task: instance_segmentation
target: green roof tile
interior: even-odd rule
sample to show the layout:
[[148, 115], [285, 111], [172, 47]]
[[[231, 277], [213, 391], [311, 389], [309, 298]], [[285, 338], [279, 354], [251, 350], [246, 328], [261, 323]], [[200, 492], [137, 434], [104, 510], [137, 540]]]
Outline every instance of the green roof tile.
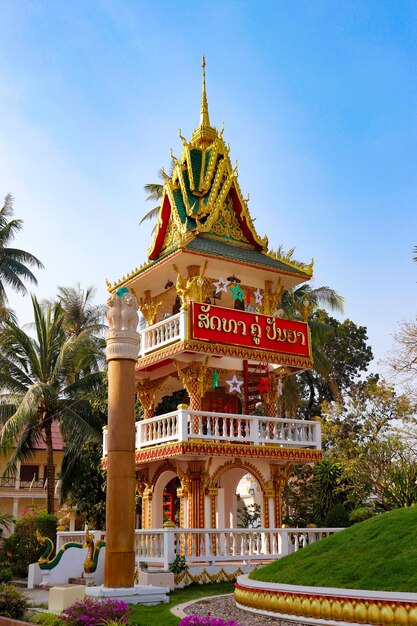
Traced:
[[201, 171], [202, 157], [202, 151], [198, 149], [191, 149], [190, 152], [190, 156], [193, 175], [194, 183], [194, 187], [197, 191], [200, 186]]
[[234, 246], [228, 243], [199, 235], [187, 244], [186, 248], [195, 251], [212, 254], [216, 256], [228, 258], [279, 270], [291, 273], [295, 275], [309, 277], [309, 273], [297, 269], [285, 263], [285, 261], [276, 260], [254, 249], [245, 248], [240, 246]]

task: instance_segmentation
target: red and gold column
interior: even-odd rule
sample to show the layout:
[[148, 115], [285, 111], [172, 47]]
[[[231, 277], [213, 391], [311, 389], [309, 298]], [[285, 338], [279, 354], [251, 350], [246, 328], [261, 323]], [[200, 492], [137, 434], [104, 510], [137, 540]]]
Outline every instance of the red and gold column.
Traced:
[[107, 467], [106, 528], [106, 550], [104, 570], [104, 586], [113, 588], [130, 587], [134, 586], [135, 564], [134, 539], [135, 525], [135, 366], [139, 349], [139, 335], [136, 331], [138, 318], [136, 298], [130, 292], [123, 292], [120, 298], [115, 292], [108, 300], [109, 310], [108, 314], [109, 330], [106, 334], [106, 357], [108, 364], [108, 444]]
[[[188, 492], [188, 527], [192, 529], [205, 528], [204, 503], [205, 496], [204, 491], [204, 472], [205, 466], [203, 461], [190, 461], [188, 468], [189, 483]], [[195, 538], [196, 543], [194, 552], [195, 556], [200, 556], [201, 551], [200, 546], [200, 535], [196, 535]], [[190, 550], [191, 546], [189, 546], [189, 552]]]
[[285, 466], [270, 465], [271, 475], [271, 479], [273, 486], [274, 514], [274, 528], [282, 528], [282, 492], [287, 482], [292, 469], [290, 463]]
[[[183, 371], [176, 362], [176, 365], [179, 378], [184, 386], [189, 396], [190, 401], [189, 410], [201, 411], [202, 399], [211, 382], [209, 374], [212, 370], [208, 369], [205, 364], [198, 362], [193, 362], [186, 368]], [[199, 430], [199, 418], [195, 415], [193, 422], [193, 433], [197, 434]]]

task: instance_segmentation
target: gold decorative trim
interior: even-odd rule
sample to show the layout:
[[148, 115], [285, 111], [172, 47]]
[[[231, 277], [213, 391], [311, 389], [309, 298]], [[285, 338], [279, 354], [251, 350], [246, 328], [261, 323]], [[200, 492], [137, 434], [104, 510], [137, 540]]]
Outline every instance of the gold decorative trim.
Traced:
[[310, 369], [313, 365], [312, 357], [305, 357], [298, 355], [291, 355], [275, 352], [232, 345], [211, 343], [193, 340], [179, 342], [158, 350], [147, 356], [138, 359], [135, 369], [140, 370], [180, 352], [189, 350], [223, 356], [229, 356], [262, 362], [266, 361], [288, 367], [293, 367], [299, 369]]
[[240, 457], [252, 459], [267, 459], [276, 461], [280, 460], [294, 464], [301, 463], [309, 463], [321, 461], [324, 455], [321, 450], [312, 449], [288, 448], [281, 447], [280, 445], [268, 446], [244, 444], [239, 444], [208, 442], [175, 442], [144, 448], [135, 452], [136, 464], [146, 463], [163, 459], [177, 457], [185, 455], [196, 456], [231, 457]]
[[218, 487], [217, 483], [220, 479], [222, 475], [231, 469], [237, 468], [245, 470], [250, 473], [254, 476], [258, 482], [263, 492], [265, 492], [267, 485], [264, 477], [260, 471], [254, 465], [249, 462], [240, 460], [242, 459], [236, 459], [233, 461], [226, 461], [223, 465], [219, 466], [210, 479], [208, 485], [208, 489], [215, 489]]
[[211, 575], [205, 568], [199, 574], [193, 575], [188, 570], [174, 577], [175, 585], [178, 586], [182, 583], [187, 586], [193, 583], [202, 584], [221, 582], [230, 582], [234, 580], [239, 576], [244, 574], [240, 567], [233, 572], [229, 573], [222, 568]]
[[390, 599], [385, 600], [336, 596], [321, 594], [298, 593], [287, 591], [263, 589], [260, 581], [259, 588], [246, 587], [236, 582], [234, 595], [236, 602], [245, 607], [277, 614], [317, 619], [340, 621], [357, 624], [382, 624], [386, 626], [415, 626], [417, 622], [417, 602], [403, 602]]

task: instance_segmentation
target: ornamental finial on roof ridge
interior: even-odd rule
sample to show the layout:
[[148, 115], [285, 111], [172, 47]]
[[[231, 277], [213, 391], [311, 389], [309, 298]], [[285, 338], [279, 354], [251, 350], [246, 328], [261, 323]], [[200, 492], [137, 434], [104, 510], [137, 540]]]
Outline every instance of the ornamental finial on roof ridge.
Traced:
[[210, 122], [206, 86], [206, 77], [205, 70], [206, 64], [204, 54], [202, 57], [202, 94], [200, 114], [200, 124], [194, 131], [192, 135], [192, 143], [200, 145], [203, 144], [211, 144], [218, 135], [216, 128], [210, 126]]

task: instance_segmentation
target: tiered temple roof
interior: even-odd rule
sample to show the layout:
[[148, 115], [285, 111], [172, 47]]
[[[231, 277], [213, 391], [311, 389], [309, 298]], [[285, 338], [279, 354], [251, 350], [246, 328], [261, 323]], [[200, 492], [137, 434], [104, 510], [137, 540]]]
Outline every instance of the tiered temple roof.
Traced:
[[243, 198], [238, 181], [237, 164], [234, 168], [229, 155], [230, 147], [223, 141], [223, 127], [220, 132], [210, 124], [207, 100], [204, 56], [203, 59], [203, 78], [200, 123], [193, 133], [190, 142], [180, 135], [183, 142], [182, 154], [180, 160], [171, 154], [174, 166], [171, 177], [164, 173], [164, 183], [160, 209], [153, 242], [148, 251], [148, 262], [112, 285], [108, 284], [110, 292], [180, 249], [210, 257], [228, 259], [298, 277], [301, 281], [310, 279], [312, 275], [312, 265], [293, 263], [268, 250], [268, 238], [257, 235], [248, 207], [248, 199]]

